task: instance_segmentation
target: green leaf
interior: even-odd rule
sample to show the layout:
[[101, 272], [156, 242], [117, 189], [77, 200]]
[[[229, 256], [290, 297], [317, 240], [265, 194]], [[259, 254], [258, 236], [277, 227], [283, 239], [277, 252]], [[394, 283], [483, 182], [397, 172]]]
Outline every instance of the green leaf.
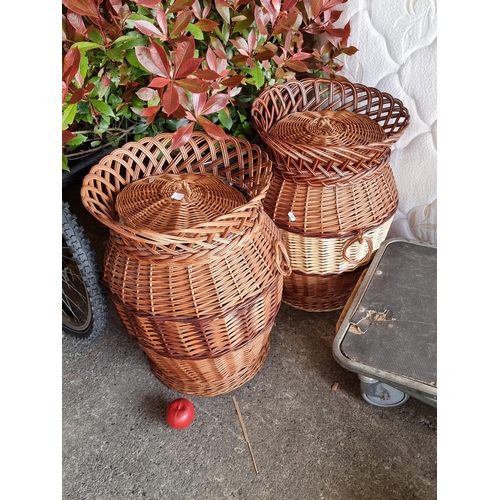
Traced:
[[221, 123], [227, 130], [231, 130], [231, 129], [233, 125], [233, 121], [230, 116], [228, 116], [224, 110], [220, 110], [218, 113], [218, 118]]
[[146, 123], [140, 123], [134, 128], [133, 133], [135, 134], [139, 134], [143, 132], [148, 128], [148, 124]]
[[87, 51], [92, 49], [97, 48], [104, 50], [106, 50], [104, 46], [98, 43], [88, 42], [77, 42], [72, 45], [71, 48], [75, 47], [79, 49], [81, 53], [83, 53]]
[[203, 40], [204, 38], [204, 36], [202, 30], [196, 26], [190, 23], [186, 28], [187, 31], [191, 33], [196, 40]]
[[228, 24], [223, 24], [222, 30], [223, 40], [226, 44], [228, 42], [230, 34], [230, 29]]
[[124, 58], [125, 54], [125, 51], [119, 47], [113, 47], [106, 52], [107, 57], [113, 61], [122, 62]]
[[107, 116], [115, 117], [114, 113], [112, 109], [108, 104], [103, 101], [100, 101], [96, 99], [90, 99], [91, 104], [93, 105], [96, 110]]
[[255, 67], [250, 70], [250, 74], [252, 75], [254, 82], [254, 84], [257, 88], [258, 89], [264, 85], [265, 79], [264, 73], [260, 67], [256, 65]]
[[129, 107], [130, 106], [124, 106], [120, 108], [120, 109], [116, 114], [117, 117], [121, 117], [125, 118], [130, 119], [132, 115], [132, 113]]
[[87, 77], [88, 68], [89, 64], [88, 59], [85, 54], [82, 54], [81, 57], [79, 69], [79, 73], [80, 73], [84, 81]]
[[69, 146], [78, 146], [82, 144], [87, 140], [86, 136], [82, 134], [78, 134], [77, 136], [70, 141], [66, 143]]
[[70, 168], [68, 166], [68, 160], [67, 158], [63, 153], [62, 158], [62, 169], [68, 171], [70, 171]]
[[147, 73], [142, 69], [142, 65], [139, 62], [135, 52], [135, 50], [131, 49], [132, 50], [127, 50], [125, 58], [130, 65], [136, 68], [141, 70], [145, 74]]
[[97, 141], [92, 141], [90, 144], [91, 147], [93, 148], [98, 146], [103, 142], [99, 140], [95, 140]]
[[103, 44], [104, 46], [104, 41], [101, 34], [95, 28], [88, 32], [88, 38], [97, 44], [102, 46]]
[[76, 104], [67, 105], [66, 109], [63, 111], [62, 120], [62, 130], [66, 130], [70, 124], [72, 124], [75, 117], [77, 108], [77, 104], [75, 103]]

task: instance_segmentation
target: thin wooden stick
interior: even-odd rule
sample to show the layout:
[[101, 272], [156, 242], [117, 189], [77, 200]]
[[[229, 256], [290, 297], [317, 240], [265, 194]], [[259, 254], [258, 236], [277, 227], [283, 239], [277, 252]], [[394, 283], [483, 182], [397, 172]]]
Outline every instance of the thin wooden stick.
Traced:
[[257, 475], [258, 475], [258, 469], [256, 463], [251, 446], [247, 433], [245, 425], [243, 421], [239, 406], [234, 395], [232, 397], [234, 405], [236, 409], [245, 440], [247, 442], [255, 470]]

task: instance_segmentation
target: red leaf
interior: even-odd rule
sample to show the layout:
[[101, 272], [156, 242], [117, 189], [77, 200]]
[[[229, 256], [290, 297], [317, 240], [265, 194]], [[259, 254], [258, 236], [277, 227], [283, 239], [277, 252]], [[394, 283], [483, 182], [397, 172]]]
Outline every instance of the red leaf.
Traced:
[[218, 140], [222, 140], [229, 139], [229, 137], [224, 131], [221, 127], [215, 124], [208, 119], [202, 116], [198, 117], [198, 122], [207, 133], [213, 138]]
[[111, 84], [112, 83], [110, 79], [107, 75], [103, 75], [101, 79], [102, 86], [105, 88], [109, 87]]
[[62, 0], [62, 3], [71, 11], [81, 15], [90, 17], [99, 20], [100, 16], [97, 3], [92, 0]]
[[196, 117], [202, 114], [203, 114], [203, 109], [207, 100], [207, 92], [202, 92], [204, 93], [195, 94], [192, 96], [192, 100], [194, 113]]
[[258, 6], [256, 6], [254, 10], [254, 18], [259, 31], [259, 34], [263, 36], [268, 36], [267, 23], [265, 17], [266, 16], [264, 13], [262, 8]]
[[149, 117], [156, 114], [161, 108], [161, 106], [152, 106], [142, 110], [141, 116], [148, 117]]
[[157, 91], [150, 88], [144, 87], [143, 87], [136, 92], [136, 94], [141, 100], [146, 101], [152, 100], [154, 98], [158, 97], [158, 93]]
[[149, 8], [153, 8], [157, 6], [160, 2], [162, 0], [133, 0], [139, 5], [144, 6]]
[[162, 88], [169, 84], [171, 81], [171, 79], [159, 77], [155, 77], [150, 83], [147, 87], [154, 88]]
[[170, 33], [171, 38], [172, 37], [181, 33], [190, 23], [192, 16], [191, 11], [187, 10], [179, 13], [175, 21], [174, 26]]
[[256, 53], [253, 57], [256, 61], [260, 61], [269, 60], [274, 56], [274, 52], [271, 51], [267, 49], [263, 49], [262, 47], [257, 47]]
[[178, 129], [173, 135], [172, 138], [171, 148], [174, 149], [184, 146], [187, 143], [191, 136], [194, 128], [194, 121]]
[[199, 66], [203, 58], [193, 58], [184, 62], [180, 67], [175, 69], [175, 78], [184, 78], [192, 74]]
[[195, 0], [176, 0], [168, 9], [169, 13], [173, 13], [185, 10], [188, 7], [192, 6], [195, 2]]
[[143, 20], [135, 20], [133, 22], [139, 31], [144, 34], [148, 36], [151, 36], [161, 38], [165, 38], [164, 34], [154, 26], [151, 22]]
[[65, 143], [70, 141], [77, 136], [68, 130], [63, 130], [62, 133], [62, 142]]
[[166, 77], [170, 76], [171, 68], [170, 62], [169, 62], [167, 54], [162, 46], [155, 41], [151, 41], [151, 56], [153, 61], [156, 65], [161, 71], [161, 73], [157, 73], [161, 76], [165, 76]]
[[292, 9], [297, 4], [298, 0], [284, 0], [282, 7], [282, 11], [288, 11]]
[[208, 84], [202, 80], [198, 78], [185, 78], [187, 79], [176, 80], [175, 83], [180, 86], [186, 90], [195, 94], [199, 93], [208, 92], [209, 88]]
[[306, 52], [298, 52], [288, 59], [291, 61], [294, 61], [310, 59], [311, 58], [311, 54]]
[[70, 84], [78, 72], [81, 56], [79, 49], [75, 47], [69, 50], [66, 54], [63, 60], [63, 81], [68, 85]]
[[174, 85], [170, 83], [165, 91], [162, 100], [162, 104], [164, 112], [169, 115], [176, 111], [179, 106], [179, 97], [176, 89]]
[[156, 14], [156, 19], [166, 38], [168, 37], [168, 22], [166, 18], [166, 16], [164, 12], [161, 8], [158, 8]]
[[308, 67], [304, 62], [300, 61], [285, 61], [285, 66], [295, 71], [300, 73], [307, 72], [309, 68]]
[[220, 93], [211, 96], [204, 106], [202, 112], [199, 114], [209, 114], [217, 112], [226, 107], [229, 101], [229, 95], [225, 94], [220, 94]]
[[135, 46], [134, 49], [138, 60], [143, 67], [148, 71], [153, 74], [158, 74], [167, 78], [170, 76], [167, 74], [163, 74], [162, 72], [155, 63], [152, 58], [151, 51], [149, 47], [141, 46]]
[[239, 85], [243, 82], [245, 78], [243, 76], [239, 75], [235, 75], [221, 81], [220, 83], [225, 86], [228, 87], [234, 87]]
[[220, 25], [216, 22], [208, 19], [203, 19], [196, 23], [195, 22], [195, 26], [199, 28], [201, 31], [205, 32], [209, 32], [214, 30]]
[[85, 89], [83, 89], [79, 88], [81, 89], [76, 89], [73, 93], [73, 94], [68, 104], [74, 104], [80, 101], [81, 101], [85, 94]]
[[194, 39], [191, 37], [185, 41], [178, 44], [177, 45], [174, 50], [174, 55], [173, 62], [176, 69], [178, 71], [184, 63], [188, 61], [194, 57], [195, 47]]
[[76, 32], [85, 36], [87, 35], [87, 29], [84, 23], [82, 16], [73, 12], [69, 11], [68, 10], [67, 16], [67, 20], [76, 31]]
[[304, 6], [309, 19], [314, 19], [321, 13], [323, 6], [323, 0], [309, 0], [311, 1], [304, 2]]
[[193, 75], [201, 79], [208, 81], [215, 80], [221, 78], [221, 76], [217, 72], [210, 69], [205, 69], [207, 70], [200, 70], [193, 72]]

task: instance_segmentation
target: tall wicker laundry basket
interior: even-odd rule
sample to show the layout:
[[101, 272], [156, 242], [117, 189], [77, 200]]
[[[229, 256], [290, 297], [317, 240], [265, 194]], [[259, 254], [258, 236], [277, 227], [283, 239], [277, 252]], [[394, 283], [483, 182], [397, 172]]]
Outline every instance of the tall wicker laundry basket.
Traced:
[[184, 147], [174, 150], [170, 149], [171, 133], [124, 145], [100, 161], [85, 178], [81, 192], [84, 206], [111, 231], [106, 247], [103, 278], [115, 306], [128, 332], [148, 356], [153, 372], [169, 388], [188, 394], [212, 396], [232, 390], [253, 377], [264, 363], [269, 345], [269, 336], [280, 305], [284, 277], [291, 273], [288, 255], [279, 230], [263, 209], [262, 201], [269, 186], [271, 167], [267, 154], [247, 141], [234, 138], [216, 142], [203, 133], [196, 133]]
[[355, 275], [348, 275], [368, 263], [387, 235], [398, 205], [398, 193], [390, 161], [391, 147], [409, 125], [409, 113], [402, 103], [388, 94], [363, 85], [324, 79], [304, 79], [266, 88], [253, 103], [251, 113], [253, 125], [263, 140], [263, 148], [273, 160], [273, 177], [264, 204], [265, 210], [280, 229], [291, 261], [292, 273], [284, 282], [283, 300], [300, 309], [317, 312], [343, 308], [356, 282]]

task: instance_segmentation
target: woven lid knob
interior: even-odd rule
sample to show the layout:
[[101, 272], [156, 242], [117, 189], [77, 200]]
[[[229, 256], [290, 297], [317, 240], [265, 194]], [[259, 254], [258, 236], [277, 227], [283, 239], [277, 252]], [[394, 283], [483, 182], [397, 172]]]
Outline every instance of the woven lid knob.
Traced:
[[115, 208], [121, 222], [134, 229], [144, 229], [164, 233], [190, 228], [198, 224], [208, 222], [246, 203], [246, 197], [237, 189], [221, 179], [211, 176], [204, 176], [200, 174], [161, 174], [163, 175], [149, 177], [133, 182], [125, 187], [116, 197]]
[[329, 110], [322, 111], [309, 111], [293, 113], [281, 119], [269, 130], [269, 134], [288, 142], [300, 143], [317, 146], [345, 146], [364, 145], [376, 142], [381, 142], [386, 139], [386, 134], [379, 124], [365, 115], [346, 110], [333, 111]]

